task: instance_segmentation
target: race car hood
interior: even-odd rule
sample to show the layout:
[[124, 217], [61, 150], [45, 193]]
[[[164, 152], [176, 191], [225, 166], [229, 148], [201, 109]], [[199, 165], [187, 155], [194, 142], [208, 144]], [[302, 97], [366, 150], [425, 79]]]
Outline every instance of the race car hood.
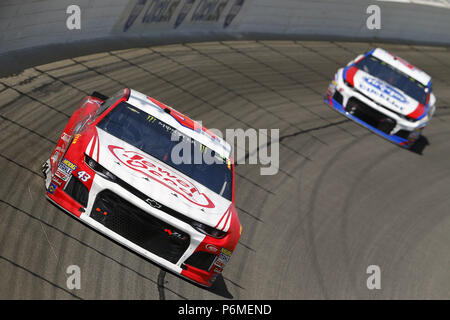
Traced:
[[414, 112], [419, 107], [419, 102], [406, 94], [401, 90], [359, 69], [354, 68], [353, 82], [354, 88], [377, 103], [397, 113], [404, 115], [408, 115]]
[[148, 154], [99, 128], [95, 127], [96, 131], [86, 148], [85, 153], [95, 160], [102, 166], [122, 180], [154, 200], [190, 218], [205, 224], [225, 231], [229, 229], [229, 224], [223, 223], [223, 217], [230, 214], [231, 201], [224, 198], [192, 179]]

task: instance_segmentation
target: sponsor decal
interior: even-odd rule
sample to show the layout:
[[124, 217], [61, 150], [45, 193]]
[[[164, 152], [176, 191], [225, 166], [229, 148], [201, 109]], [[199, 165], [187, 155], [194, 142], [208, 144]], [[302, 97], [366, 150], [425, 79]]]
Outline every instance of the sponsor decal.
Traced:
[[167, 228], [165, 228], [164, 231], [165, 232], [171, 237], [174, 237], [184, 241], [187, 240], [187, 236], [184, 235], [180, 233]]
[[218, 274], [222, 273], [223, 269], [218, 267], [215, 267], [212, 271], [214, 272], [212, 273]]
[[151, 206], [158, 209], [161, 208], [161, 204], [160, 204], [156, 201], [153, 199], [150, 198], [146, 199], [146, 202]]
[[161, 166], [149, 157], [131, 150], [126, 150], [120, 146], [109, 145], [108, 148], [110, 151], [118, 160], [129, 168], [141, 174], [158, 182], [178, 194], [182, 196], [190, 202], [200, 207], [213, 208], [216, 206], [214, 204], [206, 195], [202, 193], [190, 182], [169, 169]]
[[214, 283], [218, 275], [218, 274], [215, 273], [215, 275], [214, 273], [209, 281], [209, 283], [212, 283], [210, 284]]
[[221, 251], [222, 253], [228, 256], [231, 256], [232, 255], [232, 251], [229, 250], [225, 248], [222, 248]]
[[206, 250], [210, 251], [210, 252], [214, 253], [218, 252], [218, 248], [215, 246], [211, 244], [206, 244], [205, 246]]
[[223, 27], [225, 28], [229, 26], [237, 15], [238, 15], [241, 9], [244, 4], [245, 0], [236, 0], [233, 5], [225, 19]]
[[63, 181], [67, 181], [70, 176], [70, 174], [68, 174], [60, 169], [59, 167], [55, 173], [55, 176], [63, 180]]
[[48, 191], [50, 194], [54, 194], [55, 191], [57, 187], [56, 184], [52, 183], [51, 183], [48, 189]]
[[72, 171], [75, 171], [77, 169], [77, 165], [73, 164], [72, 162], [65, 158], [62, 162], [65, 166], [69, 167]]
[[183, 22], [187, 15], [191, 10], [193, 5], [194, 5], [195, 0], [186, 0], [184, 4], [177, 17], [174, 26], [174, 28], [177, 28]]
[[228, 4], [229, 0], [201, 0], [197, 6], [191, 18], [191, 21], [218, 21], [226, 5]]
[[176, 8], [177, 8], [181, 0], [153, 0], [149, 2], [150, 4], [145, 12], [144, 16], [142, 20], [142, 23], [168, 22], [172, 17]]
[[81, 134], [76, 134], [72, 142], [72, 144], [76, 144], [79, 139], [81, 136]]
[[359, 88], [364, 91], [368, 92], [368, 93], [376, 95], [391, 104], [395, 107], [402, 111], [404, 110], [404, 104], [408, 103], [407, 99], [402, 93], [386, 83], [379, 79], [366, 76], [362, 76], [363, 83], [359, 83]]
[[56, 183], [58, 186], [61, 186], [62, 182], [59, 178], [58, 180], [58, 177], [54, 176], [52, 179], [52, 182]]
[[56, 176], [64, 181], [67, 181], [73, 171], [77, 169], [77, 165], [73, 164], [72, 162], [65, 158], [64, 160], [59, 163], [57, 171], [55, 172], [55, 176]]
[[222, 248], [221, 251], [220, 255], [216, 258], [214, 265], [218, 267], [223, 269], [225, 266], [229, 261], [232, 253], [231, 251], [224, 248]]
[[141, 12], [145, 5], [147, 1], [148, 0], [139, 0], [135, 5], [132, 10], [128, 18], [125, 23], [123, 30], [125, 32], [128, 30], [135, 21], [138, 16]]
[[[176, 29], [185, 22], [187, 17], [191, 14], [190, 22], [218, 22], [223, 16], [224, 22], [222, 28], [227, 28], [233, 21], [240, 12], [246, 0], [137, 0], [125, 21], [122, 29], [124, 33], [129, 30], [132, 25], [138, 21], [142, 24], [168, 23], [173, 21], [173, 28]], [[137, 18], [143, 13], [142, 19]], [[229, 10], [225, 11], [229, 6]]]
[[59, 171], [66, 175], [70, 175], [73, 170], [62, 162], [58, 165], [58, 171]]
[[222, 253], [220, 253], [219, 260], [223, 261], [224, 263], [225, 264], [229, 262], [230, 258], [230, 256], [226, 254]]
[[216, 258], [216, 260], [214, 264], [216, 266], [221, 267], [219, 268], [224, 268], [226, 263], [222, 260], [220, 258]]

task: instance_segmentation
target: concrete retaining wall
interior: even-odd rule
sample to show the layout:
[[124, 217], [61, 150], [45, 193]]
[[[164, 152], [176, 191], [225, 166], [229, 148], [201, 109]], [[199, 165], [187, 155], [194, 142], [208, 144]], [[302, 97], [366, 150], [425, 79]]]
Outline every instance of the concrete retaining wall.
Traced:
[[[0, 55], [17, 50], [34, 48], [38, 46], [70, 44], [86, 41], [99, 40], [108, 42], [149, 43], [153, 44], [210, 40], [278, 38], [303, 39], [336, 39], [397, 41], [427, 44], [450, 45], [450, 9], [440, 6], [431, 6], [414, 3], [390, 2], [371, 0], [184, 0], [3, 0], [0, 3]], [[66, 13], [67, 7], [74, 4], [81, 8], [81, 30], [69, 30], [66, 25], [66, 21], [70, 15]], [[365, 24], [369, 15], [366, 11], [369, 5], [378, 5], [381, 10], [381, 29], [369, 30]]]

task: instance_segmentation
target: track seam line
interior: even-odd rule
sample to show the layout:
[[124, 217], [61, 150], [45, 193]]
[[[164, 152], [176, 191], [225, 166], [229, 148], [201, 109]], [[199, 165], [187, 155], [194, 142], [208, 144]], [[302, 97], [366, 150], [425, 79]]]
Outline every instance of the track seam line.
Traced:
[[[84, 67], [90, 71], [94, 72], [108, 79], [113, 82], [115, 82], [121, 85], [123, 89], [124, 88], [127, 88], [128, 86], [122, 82], [111, 77], [99, 71], [92, 67], [90, 67], [84, 63], [82, 62], [77, 61], [72, 58], [71, 60], [75, 62], [73, 63], [80, 65]], [[102, 67], [113, 65], [115, 63], [110, 63], [112, 64], [102, 65]]]
[[[219, 83], [215, 80], [201, 73], [196, 70], [189, 67], [177, 61], [170, 57], [158, 52], [156, 52], [152, 49], [148, 49], [152, 52], [186, 69], [187, 69], [214, 83], [218, 86], [223, 88], [234, 95], [241, 98], [246, 101], [264, 110], [266, 110], [263, 107], [231, 89], [226, 88]], [[236, 121], [244, 124], [250, 128], [253, 128], [252, 125], [236, 117], [232, 114], [225, 111], [218, 106], [214, 105], [210, 102], [201, 97], [196, 96], [185, 89], [176, 85], [174, 86], [181, 90], [186, 91], [191, 95], [195, 97], [203, 102], [212, 108], [228, 116]], [[306, 159], [306, 156], [294, 149], [286, 145], [282, 145], [289, 150]], [[284, 120], [281, 119], [281, 121], [290, 125], [293, 126]]]
[[237, 172], [236, 171], [236, 175], [247, 181], [255, 186], [272, 195], [275, 195], [275, 193], [265, 188], [257, 183], [253, 181], [247, 177]]
[[41, 221], [39, 221], [41, 227], [47, 241], [50, 246], [51, 250], [53, 253], [55, 257], [57, 262], [59, 261], [59, 260], [53, 247], [53, 246], [50, 241], [47, 234]]
[[1, 118], [6, 121], [10, 122], [15, 125], [36, 135], [46, 141], [51, 143], [55, 145], [58, 143], [40, 134], [32, 129], [31, 129], [20, 124], [15, 121], [8, 118], [2, 115], [0, 115], [0, 119]]
[[70, 118], [70, 115], [65, 113], [65, 112], [59, 110], [44, 102], [39, 100], [24, 92], [6, 84], [0, 80], [0, 83], [7, 87], [7, 88], [15, 91], [21, 95], [26, 97], [44, 106], [45, 106], [54, 111], [65, 116], [65, 117]]
[[80, 300], [85, 300], [64, 288], [54, 283], [33, 271], [32, 271], [21, 265], [5, 257], [0, 255], [0, 259], [1, 259], [22, 270], [45, 282], [58, 289], [63, 291], [68, 294]]
[[[45, 221], [40, 218], [36, 217], [35, 216], [4, 200], [0, 199], [0, 203], [2, 203], [26, 215], [31, 219], [36, 220], [42, 223], [48, 227], [60, 233], [64, 236], [77, 242], [84, 247], [89, 249], [99, 254], [103, 257], [111, 261], [132, 272], [144, 279], [156, 284], [158, 282], [144, 275], [130, 267], [117, 260], [116, 259], [105, 254], [98, 249], [65, 232]], [[187, 300], [187, 299], [176, 292], [172, 290], [168, 289], [170, 291], [181, 298]], [[145, 260], [145, 259], [131, 251], [125, 249], [126, 251], [131, 253], [137, 256], [141, 259]], [[110, 241], [110, 240], [102, 235], [102, 237]], [[84, 225], [83, 227], [89, 228]], [[76, 218], [69, 216], [74, 219]]]
[[244, 209], [241, 208], [236, 206], [236, 210], [237, 209], [247, 215], [251, 217], [259, 222], [264, 223], [264, 221], [258, 217], [250, 213]]
[[157, 285], [159, 296], [159, 300], [166, 300], [165, 295], [165, 291], [164, 293], [165, 286], [164, 286], [166, 271], [162, 269], [160, 269], [160, 271], [158, 275]]
[[38, 68], [41, 66], [36, 66], [38, 67], [33, 67], [33, 69], [40, 73], [49, 77], [55, 81], [57, 81], [63, 84], [63, 85], [71, 88], [87, 95], [91, 95], [88, 92], [82, 89], [78, 88], [71, 84], [66, 81], [65, 81], [60, 78], [56, 77], [52, 75], [46, 71], [43, 71]]
[[35, 171], [26, 167], [23, 165], [17, 162], [16, 161], [9, 158], [0, 153], [0, 157], [5, 159], [10, 162], [11, 162], [16, 165], [42, 178], [42, 175]]
[[[258, 42], [265, 47], [282, 56], [294, 62], [316, 74], [320, 76], [325, 80], [331, 81], [330, 78], [320, 73], [316, 70], [307, 65], [300, 62], [282, 53], [278, 50], [269, 46], [264, 43]], [[276, 71], [272, 66], [266, 64], [262, 64], [273, 70], [272, 71], [284, 76], [293, 81], [300, 86], [304, 87], [321, 96], [323, 96], [323, 94], [306, 83], [302, 82], [297, 79], [282, 73]], [[328, 123], [333, 123], [305, 106], [300, 105], [307, 111], [312, 114], [316, 116], [320, 119]], [[355, 138], [358, 138], [354, 134], [344, 128], [338, 127], [339, 128], [346, 133]], [[244, 53], [247, 56], [251, 59], [253, 59], [258, 62], [260, 61]], [[300, 44], [304, 48], [312, 52], [317, 53], [310, 49]], [[232, 48], [230, 48], [238, 52], [242, 51]], [[295, 44], [298, 44], [296, 41]]]
[[[187, 44], [183, 44], [184, 46], [201, 55], [204, 56], [227, 69], [232, 71], [246, 78], [260, 87], [265, 89], [275, 94], [289, 102], [304, 109], [308, 109], [290, 98], [281, 94], [274, 89], [264, 84], [239, 70], [226, 64], [218, 59], [206, 54], [199, 50], [190, 46]], [[274, 112], [271, 111], [257, 103], [253, 102], [253, 101], [232, 89], [226, 88], [227, 91], [231, 92], [236, 95], [252, 104], [256, 105], [267, 113], [270, 114], [281, 121], [286, 123], [298, 130], [303, 130], [298, 125], [284, 119]], [[219, 83], [215, 80], [197, 71], [195, 71], [199, 74], [204, 77], [206, 77], [217, 85], [224, 88], [224, 86]], [[230, 47], [222, 42], [220, 42], [223, 46], [228, 48], [240, 54], [245, 56], [245, 53], [240, 52]], [[316, 140], [325, 145], [329, 145], [317, 137], [311, 135], [312, 138]], [[175, 62], [191, 70], [192, 68], [186, 66], [176, 61]], [[265, 65], [257, 60], [251, 59], [258, 64]]]

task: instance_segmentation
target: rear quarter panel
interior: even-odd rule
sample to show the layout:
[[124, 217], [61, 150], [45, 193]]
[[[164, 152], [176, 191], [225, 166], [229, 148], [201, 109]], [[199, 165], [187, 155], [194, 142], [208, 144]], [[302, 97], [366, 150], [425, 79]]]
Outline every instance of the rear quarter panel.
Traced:
[[50, 161], [52, 173], [54, 173], [56, 169], [58, 163], [60, 162], [67, 151], [68, 147], [70, 146], [74, 139], [77, 139], [77, 135], [86, 129], [89, 119], [98, 109], [102, 101], [100, 99], [88, 96], [84, 98], [79, 108], [73, 113], [65, 127], [55, 148], [52, 153], [50, 157]]

